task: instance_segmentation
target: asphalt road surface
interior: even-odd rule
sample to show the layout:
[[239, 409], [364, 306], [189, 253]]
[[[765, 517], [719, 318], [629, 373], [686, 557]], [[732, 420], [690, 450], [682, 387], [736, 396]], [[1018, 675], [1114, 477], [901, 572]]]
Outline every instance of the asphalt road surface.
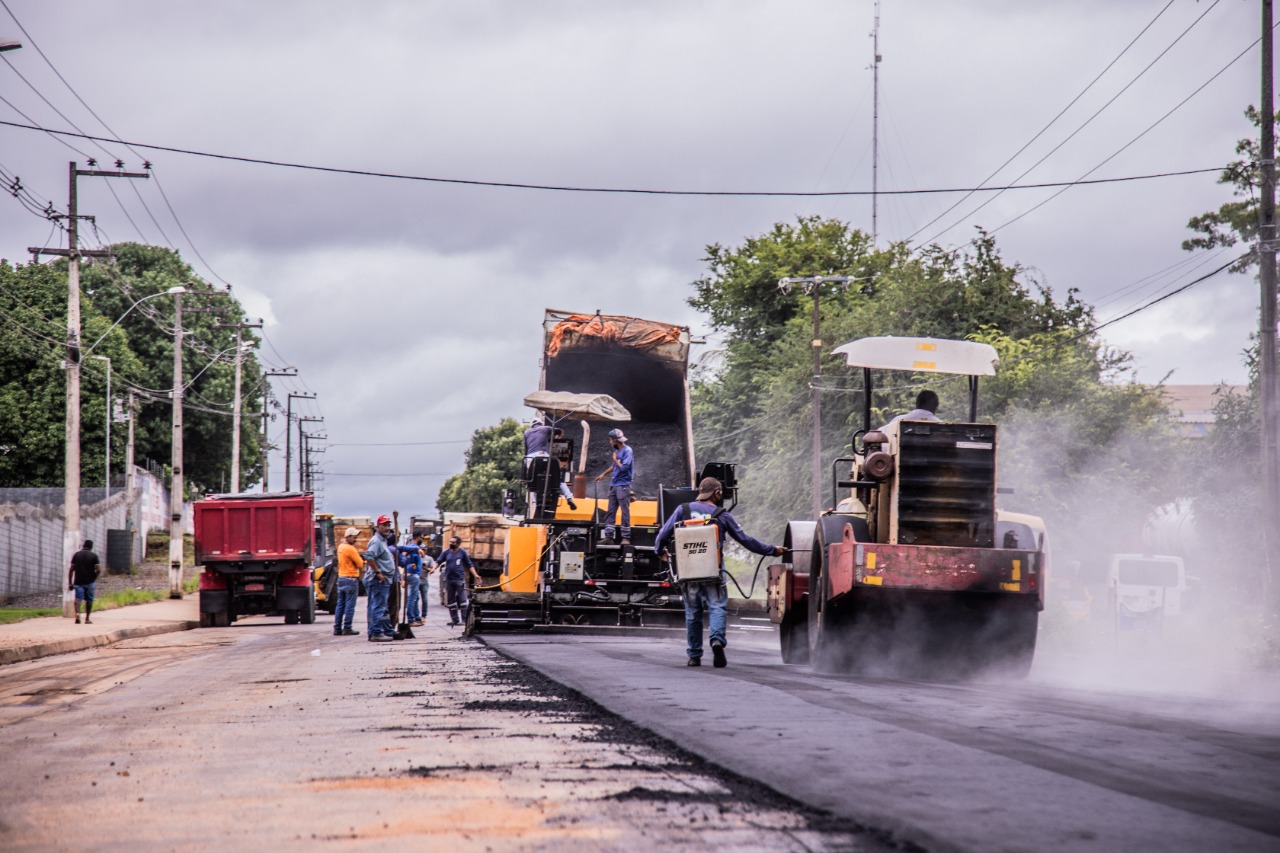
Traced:
[[542, 635], [488, 635], [485, 642], [704, 758], [813, 806], [927, 850], [998, 851], [1280, 851], [1280, 693], [1276, 680], [1229, 673], [1193, 673], [1137, 661], [1120, 661], [1102, 677], [1094, 664], [1042, 654], [1027, 681], [938, 684], [826, 675], [781, 664], [774, 634], [731, 634], [730, 665], [727, 669], [685, 668], [683, 637], [654, 638]]
[[438, 624], [416, 630], [416, 640], [373, 645], [361, 637], [333, 637], [330, 625], [292, 626], [261, 617], [223, 629], [205, 629], [122, 642], [109, 647], [0, 667], [0, 850], [265, 850], [632, 851], [636, 850], [883, 851], [890, 847], [854, 822], [820, 813], [686, 753], [486, 647]]

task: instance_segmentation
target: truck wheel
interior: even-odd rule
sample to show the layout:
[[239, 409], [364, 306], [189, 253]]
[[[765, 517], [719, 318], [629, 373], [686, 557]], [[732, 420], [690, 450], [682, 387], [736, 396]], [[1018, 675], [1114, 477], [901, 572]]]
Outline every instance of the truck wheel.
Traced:
[[809, 662], [810, 656], [807, 613], [796, 611], [787, 615], [779, 626], [779, 634], [782, 659], [785, 664], [805, 664]]
[[213, 627], [229, 627], [232, 621], [231, 614], [227, 611], [212, 614], [213, 618], [212, 623]]
[[199, 626], [202, 628], [210, 628], [215, 626], [214, 618], [215, 614], [201, 611], [199, 615]]
[[313, 587], [309, 600], [307, 608], [300, 612], [300, 620], [302, 624], [312, 624], [315, 622], [316, 610], [316, 603]]
[[284, 612], [285, 618], [285, 624], [290, 625], [294, 625], [299, 624], [301, 616], [301, 611], [297, 610], [287, 610]]

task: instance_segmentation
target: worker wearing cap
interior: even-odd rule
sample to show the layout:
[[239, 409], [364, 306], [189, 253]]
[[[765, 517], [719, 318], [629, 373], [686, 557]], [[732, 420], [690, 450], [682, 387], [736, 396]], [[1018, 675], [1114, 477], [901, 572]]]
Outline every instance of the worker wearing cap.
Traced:
[[[551, 458], [550, 452], [553, 439], [559, 436], [560, 430], [553, 427], [548, 418], [542, 423], [534, 423], [524, 433], [525, 458]], [[577, 510], [572, 491], [565, 482], [557, 478], [560, 493], [565, 499], [571, 510]], [[532, 508], [534, 498], [550, 498], [543, 484], [535, 484], [535, 488], [528, 495], [527, 504]], [[559, 471], [558, 462], [554, 470]]]
[[441, 575], [441, 585], [446, 588], [450, 620], [448, 624], [452, 627], [465, 623], [469, 616], [469, 602], [467, 588], [467, 571], [478, 583], [481, 579], [467, 551], [461, 547], [461, 538], [455, 535], [450, 540], [449, 547], [442, 552], [438, 562], [443, 568]]
[[383, 514], [377, 520], [377, 532], [370, 540], [366, 551], [361, 555], [367, 565], [364, 577], [367, 600], [368, 640], [375, 642], [389, 642], [393, 640], [393, 630], [388, 610], [391, 586], [397, 579], [396, 561], [385, 539], [391, 533], [391, 518]]
[[610, 444], [613, 450], [611, 468], [601, 473], [596, 479], [601, 479], [607, 474], [611, 474], [608, 502], [605, 517], [606, 526], [603, 535], [605, 541], [612, 542], [614, 538], [614, 526], [619, 507], [621, 511], [621, 540], [623, 545], [630, 545], [630, 508], [633, 480], [634, 452], [627, 444], [627, 438], [620, 429], [615, 428], [608, 433]]
[[[720, 669], [727, 665], [725, 650], [727, 644], [726, 629], [728, 596], [722, 551], [720, 552], [720, 579], [683, 584], [686, 624], [688, 666], [701, 666], [702, 648], [702, 607], [705, 602], [709, 617], [709, 637], [713, 655], [713, 666]], [[697, 500], [678, 506], [661, 528], [655, 541], [655, 551], [660, 553], [667, 542], [672, 538], [677, 523], [694, 519], [712, 518], [723, 534], [733, 538], [754, 554], [781, 556], [784, 552], [783, 547], [762, 542], [746, 534], [729, 512], [720, 510], [723, 502], [723, 487], [719, 479], [708, 477], [700, 482]]]
[[352, 627], [359, 586], [359, 580], [364, 561], [355, 544], [359, 533], [356, 527], [347, 527], [344, 533], [343, 542], [339, 544], [337, 551], [338, 569], [337, 593], [334, 611], [335, 617], [333, 630], [335, 636], [353, 636], [359, 634]]

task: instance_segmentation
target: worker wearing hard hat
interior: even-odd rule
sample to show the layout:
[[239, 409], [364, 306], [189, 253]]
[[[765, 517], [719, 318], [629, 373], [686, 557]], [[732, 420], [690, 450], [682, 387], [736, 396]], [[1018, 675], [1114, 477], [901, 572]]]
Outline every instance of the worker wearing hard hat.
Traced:
[[598, 480], [611, 473], [608, 501], [605, 517], [606, 526], [602, 536], [605, 541], [612, 542], [614, 538], [614, 527], [619, 508], [621, 512], [620, 528], [621, 541], [624, 546], [630, 544], [630, 506], [632, 490], [634, 465], [634, 452], [627, 444], [627, 439], [622, 430], [615, 428], [608, 433], [610, 444], [613, 450], [611, 467], [597, 476]]
[[375, 642], [389, 642], [394, 639], [393, 630], [388, 611], [391, 586], [397, 579], [396, 561], [387, 543], [387, 538], [391, 531], [391, 518], [382, 514], [377, 520], [377, 533], [370, 539], [367, 549], [362, 555], [366, 565], [364, 580], [367, 598], [368, 640]]

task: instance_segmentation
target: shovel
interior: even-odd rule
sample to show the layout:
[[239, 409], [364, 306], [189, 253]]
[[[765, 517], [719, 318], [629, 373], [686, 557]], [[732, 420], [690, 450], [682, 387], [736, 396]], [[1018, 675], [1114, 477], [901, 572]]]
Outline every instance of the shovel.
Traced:
[[398, 614], [401, 619], [393, 636], [394, 640], [401, 640], [414, 639], [415, 636], [407, 620], [407, 607], [408, 599], [406, 582], [405, 594], [400, 595], [400, 599], [398, 610]]

